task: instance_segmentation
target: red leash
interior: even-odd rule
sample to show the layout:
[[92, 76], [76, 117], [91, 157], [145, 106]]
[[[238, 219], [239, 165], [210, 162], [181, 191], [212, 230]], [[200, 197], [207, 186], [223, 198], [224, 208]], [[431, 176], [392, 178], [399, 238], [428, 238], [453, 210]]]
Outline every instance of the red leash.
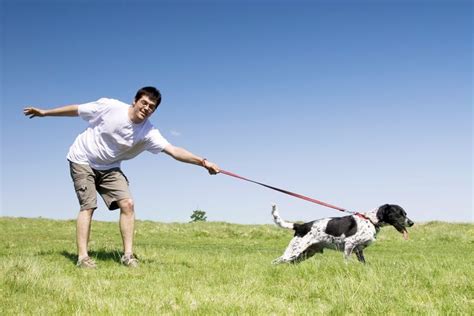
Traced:
[[360, 216], [364, 218], [365, 218], [365, 216], [359, 213], [350, 211], [343, 208], [338, 207], [312, 198], [299, 194], [289, 191], [281, 189], [262, 183], [252, 180], [243, 177], [233, 173], [220, 169], [220, 173], [250, 182], [269, 188], [289, 195], [305, 200], [311, 202], [324, 206], [344, 212], [345, 212]]

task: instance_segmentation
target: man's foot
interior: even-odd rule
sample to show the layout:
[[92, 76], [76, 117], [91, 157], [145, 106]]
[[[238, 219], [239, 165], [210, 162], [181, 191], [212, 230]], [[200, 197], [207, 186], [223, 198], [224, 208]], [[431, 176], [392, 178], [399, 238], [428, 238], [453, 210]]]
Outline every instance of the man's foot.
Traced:
[[135, 268], [138, 267], [138, 259], [132, 254], [130, 255], [123, 255], [121, 258], [121, 263], [126, 266], [129, 267]]
[[76, 266], [80, 268], [93, 269], [97, 268], [97, 266], [94, 260], [88, 256], [78, 260]]

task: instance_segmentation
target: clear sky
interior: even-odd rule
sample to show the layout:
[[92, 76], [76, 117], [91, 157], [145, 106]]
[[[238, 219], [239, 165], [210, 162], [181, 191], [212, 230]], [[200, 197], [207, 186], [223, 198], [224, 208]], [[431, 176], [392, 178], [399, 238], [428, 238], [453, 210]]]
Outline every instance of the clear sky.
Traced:
[[[155, 85], [163, 92], [163, 102], [150, 120], [169, 141], [217, 163], [222, 169], [356, 211], [369, 211], [387, 202], [402, 205], [414, 221], [438, 220], [473, 222], [472, 176], [472, 96], [472, 49], [472, 1], [112, 1], [24, 1], [2, 0], [1, 11], [1, 216], [72, 219], [77, 217], [78, 207], [65, 156], [75, 137], [86, 128], [86, 122], [78, 118], [25, 118], [21, 110], [28, 105], [46, 108], [69, 104], [80, 104], [106, 97], [131, 102], [136, 91], [142, 86]], [[292, 220], [311, 220], [321, 217], [343, 215], [336, 211], [223, 175], [209, 176], [203, 168], [177, 162], [165, 154], [144, 153], [121, 166], [130, 180], [138, 219], [168, 222], [187, 222], [194, 209], [206, 210], [208, 220], [238, 223], [271, 223], [271, 202], [278, 203], [283, 217]], [[100, 199], [97, 220], [118, 220], [118, 212], [108, 212]]]

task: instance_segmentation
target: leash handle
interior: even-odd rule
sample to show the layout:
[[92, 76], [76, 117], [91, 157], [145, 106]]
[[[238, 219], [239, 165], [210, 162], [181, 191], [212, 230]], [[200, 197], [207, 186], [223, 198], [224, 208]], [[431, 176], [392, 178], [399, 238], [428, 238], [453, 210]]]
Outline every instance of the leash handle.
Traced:
[[355, 213], [344, 209], [318, 200], [317, 200], [300, 194], [285, 190], [278, 188], [259, 182], [249, 179], [246, 178], [225, 170], [220, 169], [220, 173], [233, 177], [250, 182], [269, 188], [301, 199], [314, 203], [330, 208], [349, 213]]

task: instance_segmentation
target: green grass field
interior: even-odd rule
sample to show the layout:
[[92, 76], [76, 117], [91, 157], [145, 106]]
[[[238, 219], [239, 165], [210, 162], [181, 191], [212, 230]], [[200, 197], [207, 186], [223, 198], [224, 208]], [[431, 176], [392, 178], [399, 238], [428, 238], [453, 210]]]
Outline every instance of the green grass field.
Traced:
[[100, 267], [96, 270], [83, 270], [75, 267], [75, 221], [58, 221], [42, 219], [0, 218], [0, 315], [39, 314], [88, 314], [186, 314], [201, 315], [216, 314], [279, 315], [378, 315], [382, 314], [397, 315], [419, 314], [438, 315], [474, 315], [473, 261], [474, 257], [474, 225], [433, 222], [414, 226], [410, 230], [410, 240], [406, 241], [391, 227], [382, 228], [376, 243], [365, 250], [367, 265], [359, 264], [355, 257], [348, 263], [344, 262], [342, 253], [329, 250], [297, 265], [271, 266], [270, 261], [282, 253], [291, 237], [291, 232], [271, 225], [241, 225], [212, 222], [185, 224], [166, 224], [139, 220], [136, 225], [135, 251], [141, 261], [139, 269], [130, 269], [119, 265], [121, 241], [117, 223], [94, 222], [92, 229], [91, 253]]

